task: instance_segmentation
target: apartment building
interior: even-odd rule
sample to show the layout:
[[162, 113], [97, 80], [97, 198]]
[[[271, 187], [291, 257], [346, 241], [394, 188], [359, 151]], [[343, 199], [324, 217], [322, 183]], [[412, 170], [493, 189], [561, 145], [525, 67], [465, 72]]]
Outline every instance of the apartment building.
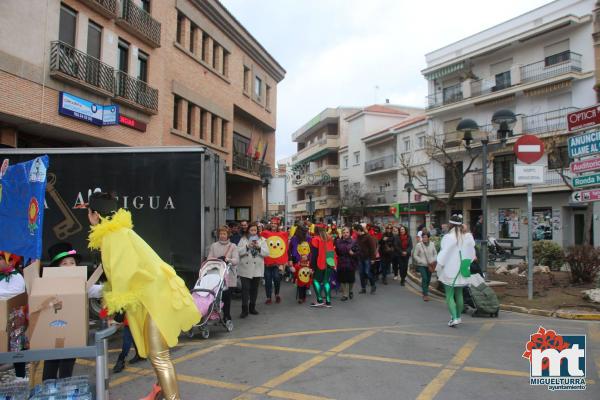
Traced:
[[340, 187], [343, 209], [341, 214], [351, 220], [365, 220], [373, 222], [387, 222], [388, 218], [392, 218], [390, 212], [390, 205], [397, 203], [402, 199], [401, 192], [404, 188], [398, 186], [401, 171], [400, 154], [398, 140], [394, 127], [401, 128], [404, 123], [410, 124], [416, 122], [415, 117], [423, 114], [423, 109], [388, 104], [376, 105], [362, 108], [347, 117], [345, 121], [348, 125], [347, 134], [340, 138], [339, 158], [340, 162]]
[[[540, 162], [544, 164], [544, 184], [534, 186], [534, 237], [553, 240], [565, 246], [584, 241], [584, 208], [570, 203], [570, 192], [560, 174], [568, 174], [567, 135], [566, 114], [595, 103], [594, 82], [594, 51], [592, 43], [592, 0], [557, 0], [532, 11], [432, 52], [426, 55], [427, 68], [421, 72], [428, 81], [427, 112], [430, 137], [442, 140], [445, 152], [466, 169], [473, 152], [481, 152], [480, 137], [489, 137], [488, 176], [482, 176], [482, 159], [476, 159], [471, 173], [466, 174], [450, 207], [453, 212], [461, 212], [473, 224], [481, 212], [481, 189], [484, 184], [488, 186], [489, 211], [486, 217], [490, 236], [513, 240], [515, 247], [524, 246], [527, 242], [526, 187], [515, 185], [514, 166], [516, 161], [512, 145], [521, 134], [533, 134], [544, 140], [549, 151]], [[491, 123], [491, 117], [498, 109], [509, 109], [517, 115], [517, 121], [504, 144]], [[432, 162], [427, 177], [429, 190], [441, 196], [448, 192], [448, 172], [438, 163]], [[474, 119], [481, 128], [468, 151], [464, 146], [462, 133], [456, 132], [457, 125], [462, 118]], [[437, 223], [444, 223], [445, 210], [437, 209]]]
[[27, 2], [8, 0], [0, 3], [0, 88], [5, 94], [0, 100], [0, 144], [11, 147], [139, 146], [207, 146], [227, 161], [228, 219], [253, 219], [265, 214], [264, 187], [269, 179], [274, 160], [277, 84], [285, 77], [285, 70], [217, 0], [50, 0], [46, 2]]
[[287, 170], [288, 180], [288, 218], [292, 221], [312, 216], [319, 220], [337, 220], [340, 206], [339, 185], [340, 170], [338, 160], [338, 153], [341, 143], [346, 141], [348, 126], [346, 118], [356, 112], [359, 108], [345, 107], [325, 109], [292, 134], [292, 140], [297, 143], [297, 152], [291, 157]]

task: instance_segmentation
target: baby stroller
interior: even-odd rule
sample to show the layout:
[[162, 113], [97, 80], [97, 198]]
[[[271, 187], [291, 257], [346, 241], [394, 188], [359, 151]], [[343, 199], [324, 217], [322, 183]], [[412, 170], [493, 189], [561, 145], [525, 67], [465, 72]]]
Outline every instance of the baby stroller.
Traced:
[[510, 257], [510, 253], [502, 247], [499, 243], [495, 238], [490, 236], [488, 239], [488, 252], [490, 261], [505, 261]]
[[199, 278], [191, 292], [194, 301], [202, 317], [200, 322], [191, 328], [187, 335], [191, 338], [194, 336], [195, 330], [199, 328], [202, 338], [207, 339], [210, 334], [208, 325], [210, 321], [216, 321], [215, 325], [220, 324], [230, 332], [234, 329], [232, 320], [225, 321], [222, 312], [222, 293], [225, 288], [225, 276], [229, 271], [230, 265], [219, 259], [208, 259], [202, 264], [199, 274]]

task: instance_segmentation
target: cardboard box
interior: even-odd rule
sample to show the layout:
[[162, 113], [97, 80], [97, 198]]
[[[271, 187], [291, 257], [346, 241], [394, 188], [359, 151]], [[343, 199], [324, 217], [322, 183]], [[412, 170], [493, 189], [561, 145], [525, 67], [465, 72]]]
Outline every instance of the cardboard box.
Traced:
[[6, 298], [0, 298], [0, 331], [6, 332], [8, 328], [8, 318], [10, 314], [14, 309], [27, 305], [27, 293], [21, 293], [21, 294]]
[[[39, 273], [29, 273], [25, 281], [32, 281], [28, 287], [29, 293], [29, 332], [30, 349], [48, 349], [87, 346], [88, 334], [88, 319], [87, 282], [87, 267], [53, 267], [44, 269], [43, 276], [39, 278]], [[32, 267], [39, 271], [39, 265], [35, 266], [26, 267], [25, 271]]]

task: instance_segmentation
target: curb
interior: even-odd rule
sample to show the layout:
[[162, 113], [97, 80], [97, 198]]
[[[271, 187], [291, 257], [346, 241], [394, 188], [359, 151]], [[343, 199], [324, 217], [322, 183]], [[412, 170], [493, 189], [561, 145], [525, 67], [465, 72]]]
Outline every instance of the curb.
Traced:
[[[600, 321], [600, 314], [592, 313], [574, 313], [562, 311], [552, 311], [533, 308], [529, 309], [525, 307], [505, 304], [500, 304], [500, 309], [503, 311], [507, 311], [531, 315], [564, 319], [577, 320], [583, 320]], [[420, 278], [413, 274], [409, 268], [408, 275], [409, 279], [420, 286], [421, 282]], [[430, 287], [430, 292], [435, 294], [445, 299], [445, 294], [434, 288]]]

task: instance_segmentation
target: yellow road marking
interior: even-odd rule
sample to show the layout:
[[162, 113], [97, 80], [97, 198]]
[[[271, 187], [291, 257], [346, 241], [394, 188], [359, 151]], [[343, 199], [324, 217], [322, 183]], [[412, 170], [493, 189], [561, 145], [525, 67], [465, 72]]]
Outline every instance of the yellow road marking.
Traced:
[[469, 367], [465, 366], [463, 370], [470, 372], [489, 374], [496, 375], [500, 375], [520, 377], [524, 377], [529, 378], [530, 375], [529, 372], [524, 371], [504, 370], [487, 368]]
[[257, 394], [264, 394], [268, 392], [269, 390], [268, 388], [260, 387], [256, 387], [249, 390], [250, 393]]
[[284, 338], [300, 336], [334, 333], [352, 332], [361, 331], [380, 330], [397, 328], [399, 325], [394, 325], [392, 326], [372, 327], [350, 328], [331, 329], [323, 330], [304, 331], [285, 333], [268, 335], [248, 337], [244, 338], [234, 339], [237, 341], [235, 342], [244, 341], [260, 340], [269, 339]]
[[247, 390], [251, 388], [251, 386], [242, 384], [232, 383], [216, 380], [199, 377], [195, 376], [183, 375], [178, 374], [177, 377], [179, 381], [201, 384], [204, 385], [217, 388], [228, 389], [241, 392]]
[[220, 349], [224, 347], [226, 345], [222, 343], [221, 344], [217, 344], [204, 349], [199, 350], [186, 355], [175, 359], [172, 361], [174, 365], [197, 357], [201, 355], [209, 353]]
[[298, 353], [315, 354], [319, 354], [322, 352], [318, 350], [304, 349], [287, 347], [283, 346], [279, 346], [263, 345], [251, 343], [233, 343], [234, 346], [250, 348], [278, 351]]
[[347, 349], [361, 341], [371, 336], [377, 332], [376, 330], [369, 330], [351, 338], [344, 341], [340, 344], [327, 351], [334, 352], [341, 352]]
[[392, 333], [406, 335], [426, 336], [429, 337], [439, 337], [458, 338], [463, 339], [464, 337], [459, 335], [443, 334], [432, 333], [426, 332], [414, 332], [410, 331], [394, 330], [383, 330], [384, 333]]
[[273, 390], [267, 393], [268, 396], [273, 397], [284, 399], [295, 400], [334, 400], [329, 398], [317, 396], [309, 395], [300, 393], [278, 390]]
[[418, 396], [416, 400], [432, 400], [441, 390], [453, 376], [461, 365], [468, 359], [478, 344], [483, 334], [491, 330], [495, 323], [493, 322], [487, 322], [480, 328], [477, 334], [469, 338], [467, 342], [459, 350], [456, 354], [450, 361], [448, 367], [441, 370], [437, 376], [432, 380]]
[[453, 369], [443, 369], [425, 388], [419, 395], [416, 400], [429, 400], [434, 398], [439, 392], [442, 388], [452, 377], [457, 371]]
[[264, 383], [262, 386], [270, 388], [273, 388], [282, 384], [292, 379], [329, 358], [326, 356], [318, 355], [310, 359], [274, 378]]
[[364, 355], [358, 354], [353, 354], [344, 353], [336, 355], [341, 358], [355, 359], [360, 360], [373, 361], [402, 364], [406, 365], [423, 366], [437, 368], [443, 367], [443, 364], [439, 363], [428, 362], [422, 361], [401, 359], [385, 357]]

